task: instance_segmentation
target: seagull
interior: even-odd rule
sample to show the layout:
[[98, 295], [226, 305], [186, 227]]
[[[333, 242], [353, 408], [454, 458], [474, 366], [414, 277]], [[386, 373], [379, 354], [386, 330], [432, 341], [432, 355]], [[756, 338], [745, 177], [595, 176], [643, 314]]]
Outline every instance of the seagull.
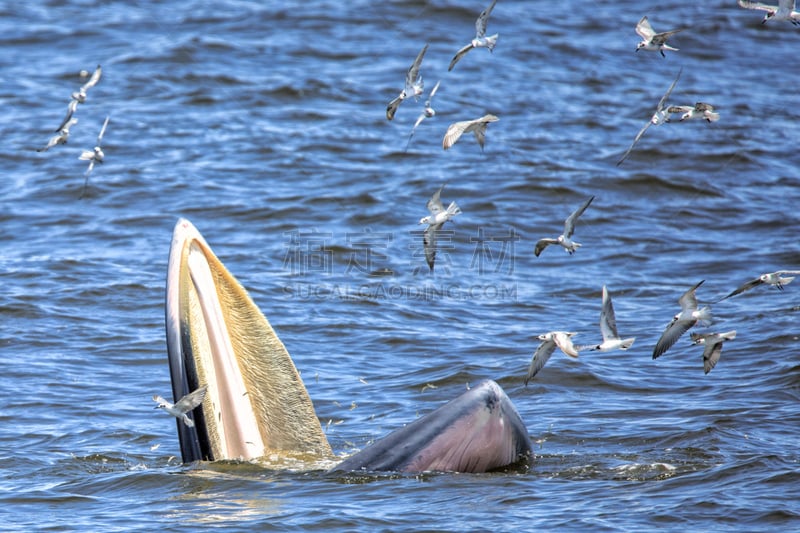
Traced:
[[703, 354], [704, 368], [705, 374], [709, 373], [720, 359], [723, 342], [727, 340], [733, 340], [736, 336], [736, 331], [732, 330], [724, 333], [707, 333], [703, 334], [694, 332], [690, 335], [694, 345], [705, 345]]
[[565, 221], [563, 234], [556, 238], [543, 238], [538, 241], [533, 252], [537, 258], [545, 248], [551, 244], [556, 244], [561, 245], [571, 256], [581, 244], [571, 240], [578, 217], [580, 217], [593, 200], [595, 196], [592, 196], [580, 207], [571, 214]]
[[99, 64], [96, 69], [88, 81], [77, 90], [71, 94], [71, 100], [68, 106], [68, 112], [61, 125], [54, 131], [59, 131], [71, 118], [79, 103], [84, 103], [87, 96], [87, 91], [98, 83], [102, 74], [102, 69]]
[[433, 272], [436, 253], [436, 232], [443, 226], [445, 222], [460, 214], [461, 210], [454, 200], [445, 210], [440, 195], [445, 186], [443, 184], [438, 191], [434, 193], [427, 203], [427, 208], [431, 214], [420, 219], [419, 224], [429, 224], [423, 234], [423, 242], [425, 257], [431, 272]]
[[431, 106], [431, 102], [434, 96], [440, 85], [440, 81], [437, 81], [436, 85], [432, 89], [425, 103], [424, 108], [422, 112], [418, 117], [413, 127], [408, 139], [406, 150], [410, 144], [410, 141], [414, 134], [416, 129], [421, 123], [425, 118], [429, 118], [435, 116], [435, 110]]
[[659, 101], [655, 112], [650, 119], [640, 130], [635, 137], [632, 143], [617, 163], [617, 167], [626, 159], [634, 147], [650, 126], [651, 125], [659, 125], [665, 122], [669, 121], [669, 109], [665, 110], [665, 105], [670, 95], [677, 83], [682, 72], [682, 67], [676, 77], [667, 91]]
[[188, 417], [187, 413], [194, 409], [202, 403], [206, 393], [207, 387], [205, 385], [184, 396], [174, 404], [174, 405], [158, 395], [153, 395], [152, 399], [159, 404], [154, 409], [160, 408], [173, 416], [182, 420], [187, 427], [195, 427], [193, 420]]
[[388, 104], [386, 112], [386, 116], [388, 120], [392, 120], [400, 104], [404, 100], [410, 97], [416, 98], [423, 93], [423, 79], [419, 74], [419, 70], [425, 53], [428, 47], [427, 43], [419, 53], [415, 60], [407, 72], [405, 82], [405, 86], [401, 93], [393, 100]]
[[50, 139], [45, 147], [37, 149], [37, 152], [42, 152], [46, 151], [50, 148], [58, 144], [66, 144], [68, 140], [70, 133], [70, 127], [78, 122], [77, 117], [68, 121], [58, 130], [58, 134], [54, 136]]
[[533, 356], [524, 381], [525, 385], [542, 369], [557, 347], [566, 355], [575, 358], [579, 355], [578, 351], [574, 346], [571, 337], [577, 333], [574, 332], [555, 331], [540, 335], [537, 338], [542, 341]]
[[738, 0], [738, 5], [743, 8], [750, 9], [762, 10], [767, 12], [762, 22], [763, 25], [769, 20], [782, 20], [789, 21], [795, 25], [800, 24], [800, 12], [795, 11], [795, 0], [779, 0], [777, 7], [757, 2], [752, 2], [744, 0]]
[[664, 354], [678, 339], [683, 334], [700, 321], [705, 321], [710, 320], [711, 316], [710, 308], [706, 307], [698, 310], [698, 305], [696, 297], [696, 290], [705, 281], [702, 280], [682, 295], [678, 301], [681, 307], [681, 312], [675, 315], [670, 323], [662, 334], [655, 347], [653, 354], [653, 360]]
[[443, 139], [443, 149], [446, 150], [455, 144], [464, 133], [473, 132], [482, 151], [484, 147], [486, 131], [487, 127], [490, 122], [495, 122], [500, 119], [496, 116], [491, 114], [487, 114], [478, 119], [456, 122], [450, 125], [447, 130]]
[[635, 338], [621, 339], [617, 331], [615, 315], [611, 298], [604, 284], [602, 291], [602, 308], [600, 316], [600, 329], [602, 334], [603, 340], [602, 344], [591, 346], [583, 346], [578, 349], [584, 349], [606, 351], [617, 349], [626, 350], [631, 347], [634, 342]]
[[95, 163], [103, 163], [104, 159], [104, 154], [101, 148], [100, 144], [110, 118], [107, 115], [97, 139], [96, 144], [93, 150], [84, 150], [79, 157], [80, 160], [89, 160], [89, 165], [87, 170], [85, 173], [85, 181], [83, 191], [81, 196], [83, 197], [88, 184], [89, 175], [92, 171]]
[[474, 39], [468, 44], [461, 48], [455, 55], [449, 64], [448, 71], [451, 71], [459, 60], [468, 52], [474, 48], [483, 47], [487, 48], [491, 53], [500, 34], [496, 34], [486, 37], [486, 31], [488, 20], [497, 0], [493, 0], [489, 7], [482, 11], [475, 23], [476, 35]]
[[694, 106], [670, 106], [667, 110], [667, 115], [683, 113], [679, 120], [682, 121], [694, 119], [705, 119], [708, 123], [718, 121], [720, 117], [719, 113], [715, 112], [713, 106], [709, 104], [701, 102], [697, 102]]
[[659, 33], [655, 32], [649, 22], [647, 16], [643, 16], [636, 27], [636, 33], [644, 39], [637, 45], [636, 52], [642, 49], [652, 51], [659, 51], [663, 57], [665, 57], [664, 50], [678, 51], [678, 49], [667, 45], [666, 41], [670, 36], [684, 30], [682, 29]]
[[[774, 285], [778, 290], [783, 290], [783, 286], [788, 284], [795, 279], [795, 275], [800, 275], [800, 271], [794, 270], [782, 270], [777, 272], [761, 274], [759, 277], [747, 282], [718, 301], [721, 301], [751, 289], [759, 285], [765, 284]], [[781, 277], [783, 276], [790, 276], [788, 277]]]

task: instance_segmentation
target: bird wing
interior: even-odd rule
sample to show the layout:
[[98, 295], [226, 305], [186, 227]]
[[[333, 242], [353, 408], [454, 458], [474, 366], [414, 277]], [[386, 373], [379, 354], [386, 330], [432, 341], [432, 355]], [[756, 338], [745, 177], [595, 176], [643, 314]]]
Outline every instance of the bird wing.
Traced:
[[446, 184], [443, 184], [431, 197], [428, 201], [426, 205], [427, 208], [431, 214], [435, 215], [443, 211], [444, 207], [442, 202], [440, 198], [441, 193], [444, 188]]
[[431, 91], [428, 98], [425, 103], [426, 107], [430, 107], [432, 99], [438, 89], [440, 84], [440, 79], [435, 85]]
[[207, 386], [203, 386], [184, 396], [178, 401], [176, 403], [174, 407], [181, 410], [183, 412], [188, 412], [195, 408], [202, 403], [207, 391]]
[[451, 124], [448, 128], [443, 139], [443, 143], [442, 144], [445, 151], [456, 143], [468, 127], [474, 123], [471, 119], [466, 121], [461, 121]]
[[649, 22], [647, 16], [643, 16], [641, 20], [637, 24], [635, 31], [639, 35], [645, 40], [649, 40], [656, 34]]
[[673, 319], [669, 326], [663, 332], [656, 345], [653, 352], [653, 359], [655, 359], [662, 355], [671, 347], [676, 343], [678, 339], [697, 322], [693, 320], [681, 320]]
[[436, 254], [436, 233], [443, 224], [438, 224], [434, 225], [429, 225], [423, 233], [423, 242], [425, 257], [431, 272], [433, 273]]
[[616, 164], [618, 166], [626, 159], [645, 132], [650, 126], [653, 121], [649, 120], [640, 130], [635, 137], [633, 141], [621, 158]]
[[396, 112], [399, 106], [403, 99], [401, 96], [398, 96], [389, 103], [386, 110], [386, 115], [387, 119], [391, 121], [393, 119]]
[[720, 301], [742, 293], [764, 283], [760, 278], [757, 278], [747, 282], [742, 285], [720, 300]]
[[106, 128], [109, 122], [110, 118], [111, 117], [107, 116], [104, 122], [100, 132], [97, 138], [97, 146], [100, 146], [101, 142], [102, 139], [106, 130]]
[[460, 49], [454, 56], [449, 65], [448, 70], [451, 71], [459, 60], [468, 52], [473, 48], [472, 44], [470, 43]]
[[577, 220], [583, 213], [591, 203], [595, 197], [592, 196], [580, 207], [573, 212], [565, 221], [564, 231], [564, 235], [569, 238], [573, 235], [575, 227]]
[[152, 396], [153, 401], [154, 401], [160, 404], [170, 404], [164, 398], [157, 394]]
[[698, 303], [697, 305], [696, 292], [697, 288], [705, 282], [702, 280], [694, 286], [688, 290], [680, 297], [679, 302], [682, 310], [684, 311], [697, 309]]
[[652, 43], [656, 45], [663, 45], [670, 36], [676, 33], [683, 31], [683, 29], [678, 29], [670, 31], [666, 32], [656, 33], [652, 38]]
[[93, 87], [98, 83], [102, 74], [102, 69], [99, 64], [96, 69], [88, 81], [81, 88], [81, 92], [84, 92]]
[[574, 345], [571, 339], [573, 333], [557, 332], [554, 336], [554, 340], [557, 347], [565, 354], [571, 357], [576, 358], [580, 355], [574, 346]]
[[488, 23], [488, 20], [495, 5], [498, 0], [492, 0], [491, 4], [485, 9], [481, 12], [475, 23], [476, 35], [478, 39], [485, 37], [485, 35]]
[[602, 295], [602, 308], [600, 318], [600, 328], [603, 340], [606, 341], [620, 338], [619, 337], [617, 330], [615, 314], [612, 302], [609, 294], [605, 285], [604, 284]]
[[675, 79], [667, 91], [662, 97], [659, 102], [657, 108], [657, 112], [663, 110], [665, 104], [671, 94], [679, 79], [681, 75], [682, 71], [682, 66]]
[[558, 240], [551, 238], [541, 238], [536, 244], [534, 251], [535, 256], [538, 257], [541, 253], [548, 245], [553, 244], [558, 244]]
[[542, 369], [553, 353], [556, 347], [556, 344], [554, 340], [546, 340], [541, 343], [535, 352], [530, 363], [525, 380], [525, 384], [527, 387], [528, 382]]
[[701, 102], [697, 102], [694, 107], [695, 112], [700, 112], [700, 113], [708, 111], [713, 112], [715, 108], [711, 105], [706, 103]]
[[777, 11], [777, 7], [757, 2], [752, 2], [745, 0], [738, 0], [738, 5], [743, 8], [750, 9], [762, 10], [767, 11], [773, 13]]
[[706, 342], [703, 354], [704, 371], [706, 375], [713, 369], [719, 360], [721, 355], [722, 346], [723, 344], [721, 339], [715, 342]]
[[406, 87], [413, 87], [419, 75], [420, 66], [423, 59], [425, 53], [428, 47], [428, 44], [426, 44], [419, 53], [416, 58], [407, 72], [405, 83]]
[[62, 130], [65, 127], [72, 117], [76, 109], [79, 102], [73, 99], [68, 105], [67, 113], [61, 124], [59, 126], [55, 131], [58, 132]]

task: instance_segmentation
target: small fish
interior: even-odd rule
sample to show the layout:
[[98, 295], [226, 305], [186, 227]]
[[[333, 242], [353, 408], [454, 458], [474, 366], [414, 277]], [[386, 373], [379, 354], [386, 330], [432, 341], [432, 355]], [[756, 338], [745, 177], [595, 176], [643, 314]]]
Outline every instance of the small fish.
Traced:
[[667, 45], [666, 41], [670, 36], [684, 30], [682, 29], [674, 30], [666, 32], [656, 33], [650, 24], [647, 16], [643, 16], [637, 25], [635, 31], [643, 40], [637, 44], [636, 52], [642, 49], [649, 51], [659, 51], [663, 57], [665, 57], [664, 50], [678, 51], [678, 49]]
[[579, 355], [578, 351], [574, 346], [571, 337], [575, 335], [575, 332], [555, 331], [540, 335], [537, 338], [542, 341], [532, 357], [524, 382], [525, 386], [542, 369], [557, 347], [566, 355], [575, 358]]
[[462, 121], [454, 123], [449, 126], [443, 139], [443, 147], [445, 151], [455, 144], [464, 133], [473, 132], [478, 143], [483, 151], [485, 140], [486, 131], [488, 124], [500, 120], [494, 115], [488, 114], [480, 118], [472, 120]]
[[85, 181], [81, 197], [84, 196], [88, 183], [89, 175], [92, 171], [95, 163], [103, 163], [104, 159], [104, 153], [101, 148], [101, 142], [110, 118], [107, 115], [97, 139], [96, 144], [92, 151], [84, 150], [79, 157], [80, 160], [89, 160], [89, 165], [87, 170], [85, 173]]
[[387, 107], [386, 114], [387, 119], [391, 121], [403, 100], [412, 97], [416, 98], [423, 93], [424, 87], [424, 83], [422, 77], [419, 73], [420, 67], [425, 53], [428, 47], [427, 43], [419, 53], [415, 60], [407, 72], [405, 82], [404, 88], [398, 96], [390, 102]]
[[681, 336], [700, 321], [708, 321], [711, 317], [711, 310], [707, 307], [698, 310], [698, 304], [696, 296], [696, 291], [699, 286], [703, 284], [704, 280], [702, 280], [683, 294], [679, 299], [679, 303], [682, 311], [675, 315], [670, 323], [660, 337], [654, 349], [652, 358], [655, 359], [664, 354], [668, 349], [674, 345]]
[[425, 205], [431, 214], [420, 219], [419, 224], [429, 224], [423, 233], [423, 242], [425, 257], [431, 272], [433, 273], [436, 254], [436, 234], [446, 222], [462, 212], [454, 200], [445, 210], [440, 195], [445, 185], [442, 185], [432, 196]]
[[592, 196], [580, 207], [573, 212], [565, 221], [563, 234], [556, 238], [543, 238], [538, 241], [533, 252], [537, 258], [545, 248], [551, 244], [556, 244], [561, 245], [571, 256], [581, 244], [571, 240], [577, 220], [589, 206], [595, 197]]
[[665, 105], [680, 77], [682, 72], [682, 67], [669, 88], [659, 101], [656, 110], [649, 121], [642, 127], [635, 137], [632, 143], [623, 155], [616, 165], [618, 166], [626, 159], [645, 132], [651, 125], [658, 125], [669, 121], [669, 110], [665, 110]]
[[602, 308], [600, 316], [600, 328], [603, 340], [602, 344], [591, 346], [582, 346], [577, 350], [587, 349], [592, 350], [607, 351], [615, 349], [626, 350], [631, 347], [634, 342], [635, 338], [621, 339], [617, 331], [615, 314], [611, 298], [605, 285], [602, 290]]
[[694, 345], [704, 345], [703, 357], [705, 374], [708, 374], [715, 366], [720, 359], [723, 342], [727, 340], [733, 340], [736, 336], [736, 330], [723, 333], [704, 333], [704, 334], [693, 332], [690, 336]]
[[769, 20], [782, 20], [791, 22], [794, 25], [800, 25], [800, 12], [795, 11], [795, 0], [779, 0], [777, 7], [772, 5], [744, 0], [738, 0], [738, 5], [743, 8], [767, 11], [761, 24], [765, 24]]
[[437, 81], [436, 85], [434, 86], [425, 102], [424, 108], [422, 112], [418, 117], [414, 125], [407, 141], [406, 152], [410, 144], [411, 139], [413, 136], [417, 127], [418, 127], [425, 118], [429, 118], [435, 116], [435, 110], [431, 107], [431, 102], [434, 96], [440, 85], [440, 81]]
[[205, 396], [208, 387], [204, 385], [196, 390], [180, 398], [174, 405], [157, 394], [152, 397], [154, 401], [158, 403], [155, 409], [160, 408], [177, 418], [181, 419], [186, 426], [191, 427], [195, 426], [193, 420], [188, 417], [187, 413], [191, 411], [201, 404]]
[[795, 279], [795, 275], [800, 275], [800, 271], [794, 270], [783, 270], [770, 273], [765, 273], [754, 279], [745, 283], [726, 296], [719, 300], [720, 301], [742, 293], [759, 285], [766, 284], [774, 286], [779, 290], [783, 290], [784, 285], [788, 284]]
[[495, 34], [491, 36], [487, 37], [486, 32], [488, 20], [495, 5], [498, 0], [492, 0], [492, 3], [484, 10], [480, 14], [475, 23], [476, 35], [474, 39], [468, 44], [460, 49], [455, 55], [449, 64], [448, 71], [451, 71], [459, 60], [468, 52], [474, 48], [486, 47], [491, 53], [496, 44], [499, 34]]
[[78, 122], [77, 117], [66, 122], [58, 132], [58, 134], [54, 136], [50, 139], [45, 147], [37, 149], [37, 152], [43, 152], [58, 144], [66, 144], [68, 140], [70, 133], [70, 127]]
[[693, 106], [670, 106], [667, 110], [667, 115], [682, 113], [682, 115], [679, 120], [682, 121], [694, 119], [705, 119], [708, 123], [718, 121], [720, 117], [719, 113], [714, 111], [714, 107], [708, 103], [698, 102]]

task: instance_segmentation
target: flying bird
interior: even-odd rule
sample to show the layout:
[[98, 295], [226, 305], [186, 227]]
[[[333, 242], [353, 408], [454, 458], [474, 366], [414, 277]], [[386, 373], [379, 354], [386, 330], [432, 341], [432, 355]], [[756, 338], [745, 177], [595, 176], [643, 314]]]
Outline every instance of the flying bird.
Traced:
[[581, 244], [571, 240], [577, 220], [592, 202], [595, 196], [592, 196], [580, 207], [573, 212], [565, 221], [563, 234], [556, 238], [543, 238], [538, 241], [533, 252], [537, 258], [545, 248], [553, 243], [562, 246], [571, 256]]
[[714, 107], [708, 103], [698, 102], [693, 106], [670, 106], [667, 110], [667, 115], [682, 113], [682, 114], [679, 120], [682, 121], [694, 119], [705, 119], [708, 123], [718, 121], [720, 117], [719, 113], [714, 111]]
[[635, 137], [632, 143], [617, 163], [617, 167], [626, 159], [645, 132], [651, 125], [659, 125], [665, 122], [669, 121], [669, 109], [664, 110], [666, 103], [678, 81], [682, 72], [682, 69], [680, 69], [675, 79], [664, 95], [661, 98], [658, 103], [656, 110], [649, 121], [642, 127]]
[[668, 349], [674, 345], [681, 336], [700, 321], [706, 321], [711, 319], [711, 310], [707, 307], [698, 310], [698, 304], [696, 296], [696, 290], [705, 281], [702, 280], [683, 294], [679, 300], [681, 311], [675, 315], [659, 339], [653, 351], [653, 360], [664, 354]]
[[486, 32], [488, 20], [495, 5], [498, 0], [492, 0], [491, 4], [484, 10], [480, 14], [475, 23], [476, 35], [474, 39], [468, 44], [461, 48], [455, 55], [449, 64], [448, 71], [451, 71], [459, 60], [468, 52], [474, 48], [486, 47], [491, 53], [500, 34], [495, 34], [487, 37]]
[[736, 336], [736, 330], [723, 333], [704, 333], [704, 334], [693, 332], [690, 336], [694, 345], [704, 345], [703, 359], [705, 374], [708, 374], [714, 367], [720, 359], [723, 342], [727, 340], [733, 340]]
[[77, 117], [68, 121], [58, 130], [58, 134], [50, 138], [50, 139], [45, 147], [37, 149], [37, 152], [43, 152], [58, 144], [66, 144], [68, 140], [70, 133], [70, 127], [78, 122]]
[[415, 123], [409, 136], [406, 148], [406, 151], [414, 134], [416, 129], [421, 123], [425, 118], [429, 118], [435, 116], [435, 110], [431, 107], [431, 102], [434, 96], [440, 85], [440, 81], [437, 82], [431, 91], [425, 103], [424, 108], [422, 112], [418, 117]]
[[195, 427], [193, 420], [188, 417], [187, 413], [194, 409], [202, 403], [207, 391], [207, 387], [205, 385], [179, 399], [174, 405], [158, 395], [153, 395], [152, 399], [159, 404], [154, 409], [160, 408], [177, 418], [182, 420], [187, 427]]
[[581, 346], [578, 351], [584, 349], [606, 351], [617, 349], [626, 350], [631, 347], [634, 342], [635, 338], [621, 339], [617, 330], [615, 314], [611, 298], [605, 285], [602, 290], [602, 307], [600, 317], [600, 328], [603, 340], [601, 344], [597, 345]]
[[478, 143], [483, 151], [485, 140], [486, 130], [489, 123], [498, 121], [500, 119], [493, 114], [488, 114], [478, 119], [462, 121], [451, 124], [448, 128], [443, 139], [443, 149], [446, 150], [455, 144], [464, 133], [473, 132]]
[[428, 47], [427, 43], [419, 53], [409, 69], [406, 75], [404, 88], [400, 94], [388, 104], [386, 111], [386, 116], [388, 120], [392, 120], [399, 106], [403, 100], [412, 97], [416, 98], [423, 93], [424, 84], [422, 77], [419, 73], [420, 67], [425, 53]]
[[77, 90], [71, 94], [71, 100], [68, 106], [67, 114], [60, 125], [55, 131], [61, 130], [65, 124], [69, 121], [77, 108], [77, 104], [86, 102], [87, 91], [98, 83], [102, 74], [102, 69], [99, 64], [96, 69], [88, 81]]
[[795, 25], [800, 24], [800, 12], [795, 11], [795, 0], [779, 0], [778, 7], [758, 2], [752, 2], [745, 0], [738, 0], [738, 5], [742, 8], [767, 11], [761, 24], [765, 24], [769, 20], [783, 20], [788, 21]]
[[84, 150], [79, 157], [80, 160], [89, 160], [89, 166], [85, 173], [85, 181], [81, 197], [84, 195], [88, 184], [89, 175], [92, 171], [95, 163], [103, 163], [104, 159], [104, 153], [101, 148], [101, 142], [110, 118], [107, 115], [97, 139], [96, 144], [92, 151]]
[[759, 285], [766, 284], [774, 286], [779, 290], [783, 290], [784, 285], [788, 284], [795, 279], [795, 275], [800, 275], [800, 271], [794, 270], [783, 270], [775, 272], [763, 274], [756, 278], [745, 283], [729, 294], [718, 301], [729, 298], [751, 289]]
[[429, 224], [423, 233], [423, 243], [426, 260], [431, 272], [433, 273], [436, 254], [436, 235], [439, 229], [449, 220], [462, 212], [454, 200], [446, 209], [445, 209], [440, 197], [442, 191], [445, 185], [442, 185], [432, 196], [426, 204], [427, 208], [431, 214], [420, 219], [419, 224]]
[[535, 352], [530, 363], [524, 382], [526, 387], [531, 379], [542, 369], [557, 347], [566, 355], [575, 358], [579, 355], [578, 351], [574, 346], [571, 337], [575, 335], [575, 332], [554, 331], [540, 335], [537, 338], [542, 341]]
[[637, 44], [636, 52], [642, 49], [649, 51], [659, 51], [663, 57], [665, 57], [664, 50], [678, 51], [678, 49], [670, 46], [665, 43], [670, 36], [684, 30], [681, 29], [658, 33], [655, 32], [649, 22], [647, 16], [643, 16], [637, 25], [635, 31], [643, 40]]

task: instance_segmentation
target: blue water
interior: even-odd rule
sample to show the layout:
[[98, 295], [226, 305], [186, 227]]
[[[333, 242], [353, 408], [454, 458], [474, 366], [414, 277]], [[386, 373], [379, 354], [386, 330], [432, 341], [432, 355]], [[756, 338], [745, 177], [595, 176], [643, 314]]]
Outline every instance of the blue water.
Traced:
[[[552, 3], [499, 0], [488, 29], [501, 34], [494, 53], [474, 49], [448, 74], [450, 57], [470, 39], [483, 2], [17, 2], [0, 5], [0, 88], [3, 178], [0, 182], [0, 361], [0, 515], [4, 530], [100, 531], [225, 529], [462, 530], [790, 530], [800, 528], [800, 358], [800, 280], [780, 291], [762, 286], [713, 306], [713, 323], [696, 331], [738, 331], [711, 373], [703, 375], [701, 351], [685, 337], [655, 362], [651, 351], [685, 290], [705, 278], [697, 297], [709, 304], [762, 272], [800, 268], [799, 29], [787, 23], [760, 25], [761, 15], [728, 2], [663, 2], [646, 10], [636, 1]], [[173, 225], [181, 215], [190, 219], [262, 308], [295, 360], [336, 453], [347, 454], [450, 399], [481, 378], [496, 379], [512, 398], [528, 428], [537, 455], [529, 470], [477, 475], [366, 476], [284, 471], [237, 463], [181, 465], [174, 420], [153, 409], [152, 394], [170, 393], [163, 320], [166, 266]], [[612, 293], [621, 335], [637, 337], [629, 352], [585, 352], [575, 361], [557, 352], [526, 389], [522, 381], [540, 332], [575, 330], [577, 344], [597, 342], [601, 285]], [[723, 118], [714, 124], [697, 121], [651, 127], [623, 165], [614, 166], [682, 66], [672, 103], [714, 103]], [[463, 211], [442, 241], [434, 277], [427, 274], [417, 223], [431, 194], [445, 182], [444, 202], [457, 201]], [[421, 69], [428, 88], [443, 80], [434, 102], [438, 115], [421, 123], [406, 153], [406, 141], [423, 102], [404, 101], [392, 123], [385, 120], [385, 105], [400, 92], [407, 67], [425, 42], [431, 43]], [[38, 154], [64, 116], [70, 95], [99, 63], [104, 77], [78, 108], [69, 143]], [[579, 221], [575, 237], [584, 246], [572, 257], [553, 247], [534, 258], [535, 240], [560, 234], [564, 218], [591, 195], [597, 198]], [[501, 117], [489, 129], [483, 153], [469, 135], [445, 153], [440, 142], [448, 124], [487, 113]], [[688, 27], [670, 41], [680, 52], [636, 52], [635, 24], [646, 12], [657, 31]], [[106, 115], [112, 116], [102, 144], [107, 160], [94, 168], [84, 198], [82, 149], [91, 149]]]

